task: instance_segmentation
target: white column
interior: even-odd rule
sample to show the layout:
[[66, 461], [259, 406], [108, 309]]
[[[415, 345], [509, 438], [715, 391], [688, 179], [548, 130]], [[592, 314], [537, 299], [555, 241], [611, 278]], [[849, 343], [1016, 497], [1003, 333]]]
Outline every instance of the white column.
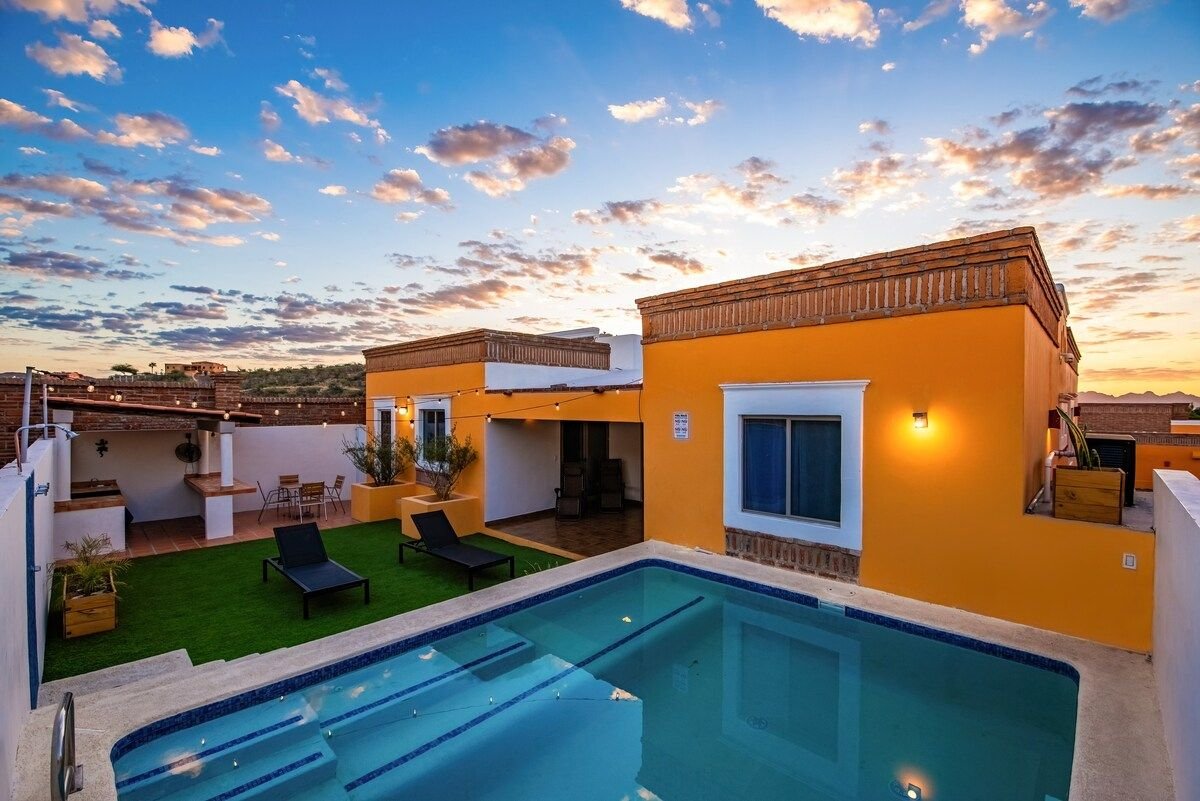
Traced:
[[233, 435], [232, 431], [226, 431], [222, 430], [220, 434], [220, 463], [221, 487], [228, 487], [233, 486], [234, 482], [233, 473]]
[[197, 442], [201, 451], [201, 457], [197, 466], [197, 472], [201, 475], [205, 475], [211, 472], [210, 463], [210, 458], [211, 436], [209, 431], [202, 429], [198, 429], [196, 433], [197, 437]]
[[[55, 463], [53, 489], [55, 501], [65, 501], [70, 500], [72, 475], [71, 462], [71, 448], [70, 439], [61, 431], [56, 431], [54, 439], [54, 459]], [[52, 415], [52, 422], [60, 424], [69, 429], [73, 426], [73, 410], [53, 410]]]

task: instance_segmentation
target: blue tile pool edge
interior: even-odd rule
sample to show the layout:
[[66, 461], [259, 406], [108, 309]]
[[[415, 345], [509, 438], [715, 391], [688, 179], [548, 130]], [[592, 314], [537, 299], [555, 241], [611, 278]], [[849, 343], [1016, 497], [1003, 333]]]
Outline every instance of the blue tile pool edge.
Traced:
[[[409, 636], [327, 665], [251, 690], [190, 709], [147, 724], [118, 739], [109, 753], [113, 763], [132, 750], [160, 737], [279, 697], [473, 628], [496, 619], [595, 585], [637, 570], [655, 567], [674, 571], [815, 609], [819, 607], [817, 597], [803, 593], [655, 557], [632, 562], [509, 603], [491, 610]], [[1068, 678], [1078, 686], [1080, 681], [1079, 671], [1067, 662], [937, 628], [852, 607], [846, 605], [844, 613], [846, 617], [1048, 671]]]

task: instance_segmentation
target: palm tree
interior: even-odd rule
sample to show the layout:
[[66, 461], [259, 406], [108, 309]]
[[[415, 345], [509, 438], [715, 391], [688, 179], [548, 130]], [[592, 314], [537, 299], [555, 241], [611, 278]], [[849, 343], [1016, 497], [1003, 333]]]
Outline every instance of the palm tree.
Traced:
[[152, 373], [153, 373], [155, 369], [157, 366], [157, 362], [150, 362], [148, 365]]

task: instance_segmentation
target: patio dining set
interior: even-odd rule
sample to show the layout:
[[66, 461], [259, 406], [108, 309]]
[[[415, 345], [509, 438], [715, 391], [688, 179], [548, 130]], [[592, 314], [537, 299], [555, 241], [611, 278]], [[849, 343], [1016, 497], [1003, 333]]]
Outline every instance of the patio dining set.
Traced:
[[345, 481], [345, 476], [337, 475], [333, 484], [327, 484], [322, 481], [301, 482], [299, 474], [279, 475], [277, 487], [268, 491], [263, 488], [261, 481], [256, 482], [263, 502], [258, 519], [260, 523], [264, 513], [269, 509], [274, 508], [278, 514], [281, 509], [287, 510], [288, 514], [303, 520], [307, 509], [314, 519], [320, 513], [328, 520], [327, 504], [333, 503], [345, 512], [345, 502], [342, 496], [342, 491]]

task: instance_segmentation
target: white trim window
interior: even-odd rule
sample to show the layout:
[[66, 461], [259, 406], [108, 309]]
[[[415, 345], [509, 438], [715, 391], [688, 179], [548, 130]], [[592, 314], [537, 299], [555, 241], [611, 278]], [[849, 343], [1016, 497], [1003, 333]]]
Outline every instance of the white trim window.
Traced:
[[729, 527], [856, 550], [861, 550], [863, 399], [867, 381], [840, 381], [775, 384], [722, 384], [724, 395], [724, 524]]
[[395, 440], [395, 398], [378, 398], [373, 401], [373, 433], [376, 440], [383, 442]]
[[[449, 436], [451, 429], [451, 408], [449, 399], [439, 397], [431, 398], [415, 397], [413, 401], [413, 412], [414, 440], [419, 454], [422, 443], [432, 438]], [[426, 466], [422, 461], [417, 467]]]

